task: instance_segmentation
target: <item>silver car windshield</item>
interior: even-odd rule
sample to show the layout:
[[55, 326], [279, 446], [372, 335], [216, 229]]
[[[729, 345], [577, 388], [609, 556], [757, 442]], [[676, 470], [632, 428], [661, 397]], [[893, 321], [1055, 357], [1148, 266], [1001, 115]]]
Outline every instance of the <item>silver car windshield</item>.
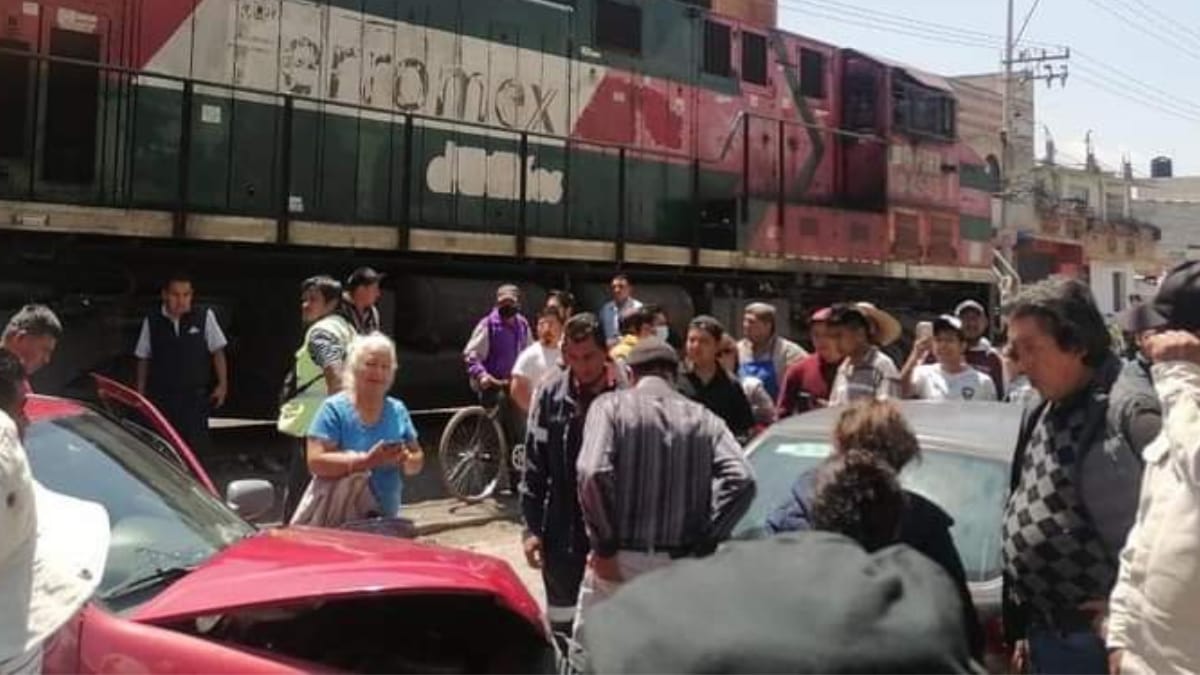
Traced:
[[[966, 570], [968, 581], [983, 581], [995, 578], [1001, 574], [1000, 525], [1008, 484], [1008, 469], [1003, 463], [985, 458], [926, 448], [920, 459], [909, 465], [901, 475], [902, 486], [940, 505], [955, 520], [952, 535]], [[734, 537], [750, 537], [762, 535], [768, 514], [789, 499], [792, 486], [798, 477], [816, 467], [832, 451], [830, 442], [776, 436], [765, 438], [749, 457], [758, 481], [756, 497], [749, 511], [735, 530]]]

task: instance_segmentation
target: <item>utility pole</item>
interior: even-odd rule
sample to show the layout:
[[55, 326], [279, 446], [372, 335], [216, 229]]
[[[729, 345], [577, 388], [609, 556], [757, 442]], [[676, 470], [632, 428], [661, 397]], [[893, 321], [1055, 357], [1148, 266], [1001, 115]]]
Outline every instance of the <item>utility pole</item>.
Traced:
[[[1069, 74], [1068, 66], [1064, 63], [1056, 70], [1052, 62], [1070, 60], [1070, 51], [1068, 47], [1059, 53], [1048, 53], [1045, 49], [1034, 52], [1023, 49], [1019, 55], [1015, 53], [1018, 36], [1014, 34], [1015, 11], [1015, 0], [1007, 0], [1007, 20], [1004, 56], [1004, 76], [1002, 105], [1001, 156], [1001, 196], [999, 229], [1002, 234], [1007, 234], [1009, 230], [1010, 203], [1014, 181], [1010, 178], [1014, 168], [1013, 146], [1015, 137], [1014, 116], [1016, 97], [1014, 89], [1017, 74], [1016, 67], [1021, 67], [1019, 74], [1021, 85], [1031, 81], [1046, 81], [1049, 87], [1058, 79], [1065, 87]], [[1011, 257], [1011, 251], [1004, 252]]]
[[[1009, 176], [1012, 164], [1011, 159], [1011, 150], [1013, 93], [1012, 84], [1013, 77], [1014, 35], [1014, 22], [1015, 0], [1007, 0], [1007, 16], [1004, 61], [1004, 73], [1002, 107], [1001, 158], [1001, 176], [1000, 231], [1003, 241], [1008, 241], [1009, 190], [1010, 182]], [[1012, 251], [1007, 249], [1004, 254], [1011, 259]]]

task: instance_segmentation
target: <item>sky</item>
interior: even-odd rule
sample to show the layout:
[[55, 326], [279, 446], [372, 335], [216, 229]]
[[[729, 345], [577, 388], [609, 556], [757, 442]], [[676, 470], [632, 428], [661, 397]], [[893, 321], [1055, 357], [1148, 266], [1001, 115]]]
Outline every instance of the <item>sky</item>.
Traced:
[[[1034, 9], [1022, 38], [1028, 50], [1059, 45], [1072, 48], [1067, 84], [1037, 84], [1038, 155], [1044, 146], [1044, 125], [1054, 137], [1061, 163], [1082, 163], [1086, 155], [1085, 135], [1091, 130], [1098, 159], [1104, 167], [1117, 171], [1123, 156], [1131, 157], [1137, 177], [1148, 177], [1151, 158], [1162, 155], [1173, 158], [1175, 175], [1200, 175], [1200, 0], [1015, 0], [1015, 22], [1018, 32], [1026, 16]], [[781, 27], [789, 31], [898, 60], [943, 75], [975, 74], [1000, 70], [1007, 0], [779, 0]]]

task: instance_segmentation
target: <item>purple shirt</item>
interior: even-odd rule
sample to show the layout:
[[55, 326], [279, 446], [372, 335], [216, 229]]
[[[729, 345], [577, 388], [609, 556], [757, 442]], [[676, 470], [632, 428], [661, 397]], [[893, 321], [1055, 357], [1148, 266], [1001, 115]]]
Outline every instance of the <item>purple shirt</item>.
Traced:
[[493, 310], [477, 324], [463, 352], [470, 377], [477, 381], [485, 372], [495, 379], [507, 380], [519, 355], [532, 341], [530, 326], [524, 317], [518, 313], [509, 323], [505, 321], [496, 309]]

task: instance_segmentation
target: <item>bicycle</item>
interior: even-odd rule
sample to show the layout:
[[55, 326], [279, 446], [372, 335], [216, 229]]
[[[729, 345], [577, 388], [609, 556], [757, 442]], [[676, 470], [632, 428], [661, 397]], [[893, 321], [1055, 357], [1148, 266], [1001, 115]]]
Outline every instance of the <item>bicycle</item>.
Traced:
[[447, 424], [439, 443], [439, 458], [443, 483], [447, 491], [456, 498], [468, 503], [476, 503], [488, 498], [495, 492], [500, 480], [500, 468], [507, 463], [510, 467], [512, 476], [520, 475], [524, 464], [524, 444], [518, 443], [510, 446], [502, 416], [509, 412], [508, 381], [500, 381], [496, 389], [498, 395], [494, 404], [469, 406], [456, 412]]

